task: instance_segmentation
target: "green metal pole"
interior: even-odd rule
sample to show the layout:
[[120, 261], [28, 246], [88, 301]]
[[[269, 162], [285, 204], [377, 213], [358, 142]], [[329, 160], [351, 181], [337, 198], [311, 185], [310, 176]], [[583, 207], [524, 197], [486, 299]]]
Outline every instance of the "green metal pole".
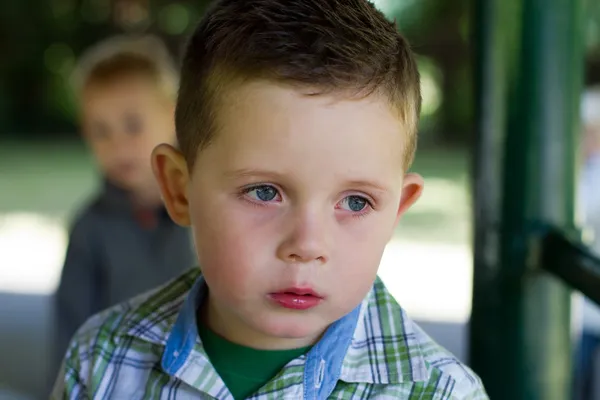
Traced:
[[[474, 69], [475, 81], [476, 145], [474, 151], [473, 183], [474, 205], [474, 261], [473, 296], [470, 326], [470, 365], [480, 376], [491, 399], [509, 399], [508, 395], [515, 392], [508, 388], [517, 386], [519, 374], [511, 372], [518, 360], [514, 350], [506, 351], [506, 347], [513, 347], [514, 339], [505, 336], [512, 315], [518, 313], [518, 306], [514, 304], [514, 298], [501, 287], [504, 274], [500, 257], [501, 186], [502, 176], [503, 146], [506, 131], [507, 95], [510, 68], [519, 52], [520, 20], [515, 17], [519, 15], [520, 0], [475, 0], [473, 41], [476, 65]], [[506, 22], [512, 19], [513, 25]], [[510, 34], [513, 40], [507, 40]]]
[[582, 0], [478, 0], [477, 4], [476, 33], [478, 92], [478, 156], [475, 167], [475, 237], [473, 306], [470, 331], [470, 363], [480, 375], [492, 399], [531, 400], [564, 400], [570, 398], [571, 353], [570, 320], [570, 292], [564, 285], [542, 272], [535, 257], [536, 223], [543, 222], [566, 228], [573, 226], [574, 197], [575, 136], [577, 132], [577, 112], [583, 68]]

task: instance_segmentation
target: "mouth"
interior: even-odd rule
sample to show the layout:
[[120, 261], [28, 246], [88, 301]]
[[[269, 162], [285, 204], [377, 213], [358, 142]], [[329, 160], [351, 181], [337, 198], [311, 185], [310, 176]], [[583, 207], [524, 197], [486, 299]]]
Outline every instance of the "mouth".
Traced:
[[278, 292], [270, 293], [269, 298], [278, 305], [284, 308], [298, 310], [306, 310], [315, 307], [321, 303], [324, 297], [313, 290], [309, 288], [289, 288]]
[[292, 295], [305, 296], [311, 296], [323, 299], [323, 296], [322, 296], [310, 288], [301, 288], [293, 287], [295, 288], [291, 288], [285, 289], [276, 293], [288, 294]]

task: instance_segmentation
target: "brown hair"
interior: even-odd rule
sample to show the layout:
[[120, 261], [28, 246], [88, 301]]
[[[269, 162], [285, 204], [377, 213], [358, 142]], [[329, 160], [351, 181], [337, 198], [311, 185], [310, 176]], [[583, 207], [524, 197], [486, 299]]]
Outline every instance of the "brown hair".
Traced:
[[410, 167], [416, 147], [416, 133], [421, 104], [419, 73], [410, 47], [391, 22], [367, 0], [217, 0], [207, 12], [188, 43], [183, 61], [179, 93], [176, 110], [176, 124], [178, 141], [189, 166], [193, 166], [198, 152], [209, 145], [216, 131], [215, 113], [226, 89], [248, 80], [262, 79], [315, 89], [311, 95], [335, 92], [350, 96], [367, 96], [374, 93], [386, 98], [406, 126], [405, 168]]
[[89, 84], [105, 84], [110, 83], [117, 79], [133, 75], [147, 77], [164, 93], [173, 101], [176, 101], [178, 84], [178, 71], [166, 48], [158, 38], [151, 36], [133, 36], [124, 35], [115, 36], [100, 42], [88, 50], [81, 58], [73, 76], [73, 82], [75, 90], [78, 95]]

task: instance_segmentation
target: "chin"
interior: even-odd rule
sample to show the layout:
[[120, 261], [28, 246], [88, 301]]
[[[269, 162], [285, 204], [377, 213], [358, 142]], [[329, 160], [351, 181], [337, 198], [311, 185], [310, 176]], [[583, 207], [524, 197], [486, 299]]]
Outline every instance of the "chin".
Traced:
[[129, 192], [133, 192], [134, 193], [138, 192], [143, 189], [144, 186], [142, 184], [140, 179], [130, 178], [123, 178], [119, 181], [121, 182], [121, 187]]
[[115, 185], [125, 190], [131, 190], [134, 185], [134, 184], [133, 180], [122, 175], [114, 174], [112, 174], [108, 176], [109, 181], [110, 181]]
[[299, 339], [318, 338], [328, 327], [331, 323], [324, 323], [321, 319], [303, 315], [291, 315], [283, 317], [279, 314], [263, 321], [259, 324], [261, 329], [267, 336], [284, 339]]

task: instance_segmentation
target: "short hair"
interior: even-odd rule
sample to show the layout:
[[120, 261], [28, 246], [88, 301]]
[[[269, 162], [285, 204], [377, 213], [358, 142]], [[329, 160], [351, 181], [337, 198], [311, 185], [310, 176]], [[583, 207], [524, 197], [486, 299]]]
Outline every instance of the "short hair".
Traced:
[[171, 101], [175, 102], [177, 97], [178, 81], [178, 69], [162, 41], [155, 36], [117, 35], [104, 40], [91, 47], [82, 56], [72, 76], [72, 82], [76, 95], [80, 96], [83, 89], [91, 84], [106, 84], [118, 79], [132, 75], [137, 75], [149, 78], [156, 84], [158, 88], [166, 94]]
[[311, 96], [333, 92], [356, 97], [378, 94], [387, 100], [408, 129], [404, 163], [407, 170], [412, 162], [416, 146], [416, 134], [421, 105], [420, 80], [415, 59], [409, 45], [396, 28], [373, 4], [365, 0], [217, 0], [210, 7], [190, 38], [183, 57], [180, 86], [176, 109], [176, 126], [178, 142], [189, 166], [193, 167], [198, 152], [210, 144], [217, 129], [215, 120], [219, 102], [224, 91], [248, 80], [259, 79], [314, 89]]

